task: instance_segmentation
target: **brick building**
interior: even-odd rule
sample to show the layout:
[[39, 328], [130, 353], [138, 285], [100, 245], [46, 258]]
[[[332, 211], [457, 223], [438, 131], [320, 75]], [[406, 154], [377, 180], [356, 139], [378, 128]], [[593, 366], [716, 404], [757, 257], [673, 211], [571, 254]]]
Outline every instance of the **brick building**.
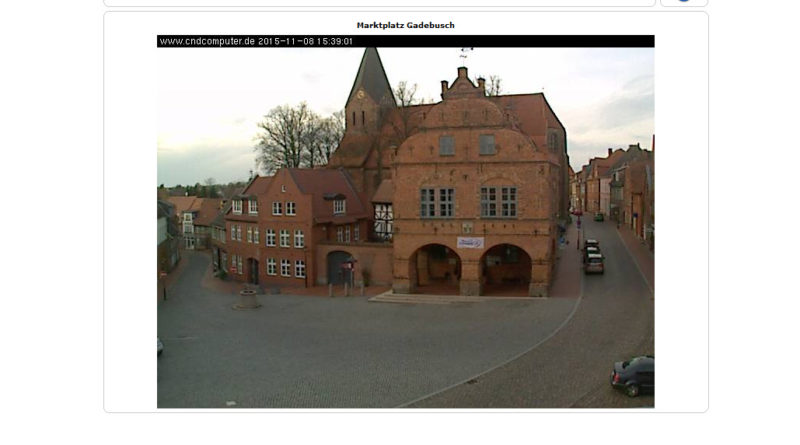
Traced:
[[[282, 169], [272, 178], [256, 178], [234, 202], [225, 219], [227, 236], [224, 251], [235, 279], [255, 283], [282, 286], [339, 283], [351, 279], [378, 284], [391, 284], [396, 292], [483, 294], [547, 295], [554, 268], [557, 240], [566, 220], [569, 206], [569, 171], [565, 129], [541, 93], [487, 97], [484, 79], [471, 80], [465, 67], [458, 68], [455, 82], [442, 81], [441, 103], [398, 107], [376, 48], [366, 48], [345, 106], [346, 132], [326, 169]], [[356, 264], [353, 278], [343, 265]]]
[[200, 250], [210, 247], [210, 223], [218, 214], [222, 208], [222, 200], [214, 198], [201, 198], [194, 196], [171, 196], [166, 199], [175, 206], [182, 240], [182, 247], [191, 250], [195, 249]]
[[372, 211], [363, 194], [357, 191], [347, 172], [342, 169], [279, 169], [273, 177], [256, 177], [240, 195], [234, 196], [231, 208], [225, 215], [225, 231], [228, 235], [220, 249], [219, 262], [230, 265], [226, 268], [235, 280], [271, 287], [305, 287], [317, 284], [341, 284], [354, 278], [344, 266], [365, 257], [354, 252], [357, 248], [364, 249], [364, 243], [370, 232]]

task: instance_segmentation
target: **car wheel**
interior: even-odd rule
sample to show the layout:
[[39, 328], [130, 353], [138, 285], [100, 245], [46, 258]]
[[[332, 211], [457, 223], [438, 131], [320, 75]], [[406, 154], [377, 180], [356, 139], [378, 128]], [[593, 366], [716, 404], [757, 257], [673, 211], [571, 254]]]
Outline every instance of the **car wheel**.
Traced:
[[630, 397], [637, 397], [639, 393], [639, 388], [638, 384], [633, 383], [629, 383], [631, 384], [626, 385], [626, 390], [625, 388], [626, 394]]

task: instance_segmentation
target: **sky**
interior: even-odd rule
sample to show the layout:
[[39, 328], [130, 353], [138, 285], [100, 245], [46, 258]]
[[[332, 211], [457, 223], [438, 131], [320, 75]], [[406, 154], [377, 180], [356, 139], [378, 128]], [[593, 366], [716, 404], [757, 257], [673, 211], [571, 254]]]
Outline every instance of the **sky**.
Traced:
[[[364, 48], [329, 49], [325, 48], [293, 49], [284, 48], [158, 49], [158, 112], [157, 181], [167, 186], [194, 184], [211, 177], [218, 183], [245, 180], [251, 170], [256, 171], [254, 149], [258, 122], [273, 108], [285, 104], [296, 105], [304, 101], [319, 114], [326, 116], [343, 109], [357, 72]], [[654, 130], [654, 48], [649, 48], [475, 48], [466, 54], [459, 48], [378, 48], [390, 84], [395, 88], [400, 81], [418, 85], [417, 97], [439, 102], [442, 80], [454, 81], [458, 66], [467, 66], [469, 78], [500, 76], [503, 94], [543, 93], [567, 130], [567, 147], [571, 165], [577, 171], [594, 156], [606, 156], [608, 148], [625, 148], [638, 142], [642, 148], [650, 149]]]

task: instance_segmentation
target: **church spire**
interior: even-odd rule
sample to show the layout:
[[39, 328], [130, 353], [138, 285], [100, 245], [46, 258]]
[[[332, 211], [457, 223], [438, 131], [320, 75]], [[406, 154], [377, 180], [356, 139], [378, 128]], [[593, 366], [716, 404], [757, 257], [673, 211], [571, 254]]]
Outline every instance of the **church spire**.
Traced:
[[365, 50], [352, 88], [346, 104], [346, 109], [354, 99], [362, 99], [366, 96], [370, 97], [374, 102], [382, 107], [388, 105], [395, 106], [396, 102], [393, 93], [382, 64], [380, 57], [376, 48], [368, 46]]

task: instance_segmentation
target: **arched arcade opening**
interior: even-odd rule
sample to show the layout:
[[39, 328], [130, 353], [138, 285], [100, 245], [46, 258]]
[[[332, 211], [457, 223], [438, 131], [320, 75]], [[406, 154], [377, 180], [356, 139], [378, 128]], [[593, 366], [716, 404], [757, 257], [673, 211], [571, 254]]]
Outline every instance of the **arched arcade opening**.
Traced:
[[418, 248], [410, 258], [409, 265], [409, 277], [411, 292], [421, 294], [456, 295], [460, 294], [461, 260], [458, 254], [447, 246], [439, 244], [429, 244]]
[[480, 278], [482, 286], [482, 295], [493, 296], [528, 296], [531, 279], [532, 265], [531, 257], [525, 250], [512, 244], [499, 244], [487, 250], [482, 256], [480, 262]]

